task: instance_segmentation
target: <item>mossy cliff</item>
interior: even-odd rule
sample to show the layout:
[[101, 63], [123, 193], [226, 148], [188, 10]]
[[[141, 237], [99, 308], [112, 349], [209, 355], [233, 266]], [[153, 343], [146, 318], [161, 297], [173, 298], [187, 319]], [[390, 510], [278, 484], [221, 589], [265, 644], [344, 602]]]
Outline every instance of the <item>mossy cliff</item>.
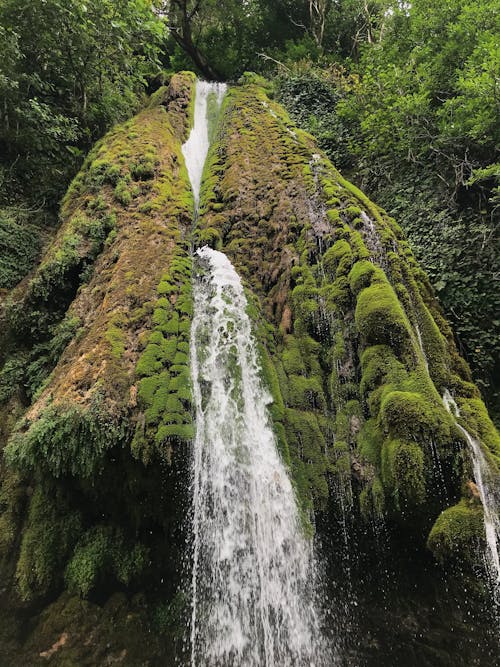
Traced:
[[430, 533], [429, 546], [440, 559], [458, 555], [474, 562], [477, 547], [484, 539], [480, 504], [471, 484], [471, 463], [466, 441], [441, 399], [448, 388], [460, 408], [462, 425], [481, 442], [495, 472], [500, 468], [500, 442], [464, 361], [459, 357], [452, 335], [428, 284], [396, 222], [343, 177], [318, 150], [312, 137], [294, 127], [282, 108], [271, 101], [260, 86], [244, 83], [230, 90], [225, 100], [223, 118], [209, 157], [196, 236], [198, 244], [208, 243], [227, 253], [260, 305], [255, 314], [265, 352], [264, 371], [275, 399], [273, 416], [282, 450], [288, 452], [298, 492], [305, 507], [322, 511], [331, 498], [340, 499], [344, 511], [358, 511], [365, 521], [383, 521], [404, 526], [424, 543]]
[[[189, 403], [188, 336], [191, 309], [189, 239], [192, 222], [193, 201], [181, 150], [192, 123], [194, 75], [188, 73], [175, 76], [137, 117], [111, 131], [92, 151], [62, 202], [60, 230], [37, 270], [12, 293], [3, 313], [5, 326], [2, 341], [3, 367], [0, 376], [3, 460], [0, 522], [3, 571], [5, 604], [25, 615], [57, 598], [62, 590], [85, 597], [97, 594], [102, 598], [125, 586], [131, 593], [149, 590], [162, 610], [175, 593], [177, 562], [183, 539], [178, 533], [185, 500], [178, 487], [178, 475], [185, 477], [188, 440], [192, 429]], [[59, 638], [45, 633], [43, 618], [23, 664], [35, 664], [39, 654]], [[156, 607], [134, 602], [130, 610], [123, 601], [118, 605], [123, 615], [140, 613], [141, 621], [152, 623]], [[120, 641], [125, 655], [136, 650], [125, 633]], [[101, 632], [113, 647], [111, 625]], [[107, 625], [96, 607], [95, 623]], [[172, 449], [176, 444], [178, 456], [172, 461]], [[78, 604], [64, 600], [65, 609]], [[68, 636], [68, 651], [76, 640]]]
[[39, 266], [10, 293], [1, 313], [0, 432], [2, 450], [0, 504], [1, 621], [0, 660], [8, 664], [173, 664], [181, 639], [185, 598], [177, 591], [189, 498], [189, 443], [193, 434], [190, 394], [189, 335], [192, 316], [191, 246], [209, 244], [226, 253], [244, 280], [260, 349], [263, 377], [274, 399], [270, 407], [279, 448], [292, 473], [303, 515], [322, 517], [341, 512], [368, 526], [396, 526], [443, 561], [476, 561], [476, 549], [484, 541], [481, 503], [474, 485], [466, 440], [440, 398], [448, 389], [460, 409], [460, 424], [480, 441], [495, 473], [500, 469], [500, 442], [426, 279], [396, 223], [345, 179], [260, 87], [247, 78], [227, 93], [207, 162], [197, 225], [193, 233], [193, 202], [181, 149], [192, 123], [195, 75], [181, 72], [155, 94], [141, 114], [110, 132], [92, 151], [63, 201], [59, 231]]

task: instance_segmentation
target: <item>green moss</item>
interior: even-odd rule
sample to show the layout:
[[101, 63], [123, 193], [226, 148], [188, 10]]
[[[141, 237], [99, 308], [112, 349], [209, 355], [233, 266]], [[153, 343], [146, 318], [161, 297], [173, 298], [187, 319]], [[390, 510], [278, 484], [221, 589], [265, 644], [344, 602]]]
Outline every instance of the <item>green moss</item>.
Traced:
[[105, 337], [111, 348], [111, 353], [114, 358], [120, 359], [123, 355], [125, 351], [125, 335], [123, 330], [119, 327], [114, 324], [110, 324], [105, 334]]
[[479, 550], [484, 545], [485, 539], [482, 506], [476, 502], [463, 499], [457, 504], [443, 511], [439, 516], [434, 524], [428, 538], [427, 545], [439, 561], [443, 563], [451, 559], [456, 559], [463, 562], [477, 563]]
[[286, 347], [283, 352], [282, 357], [283, 368], [288, 375], [295, 374], [293, 375], [306, 374], [307, 372], [303, 355], [299, 347], [298, 341], [293, 336], [288, 336], [286, 340]]
[[292, 462], [292, 468], [297, 485], [300, 498], [311, 506], [313, 499], [319, 505], [325, 502], [328, 495], [328, 487], [325, 475], [326, 463], [324, 455], [325, 445], [324, 437], [322, 433], [316, 416], [311, 413], [288, 408], [285, 412], [285, 427], [287, 440], [289, 445]]
[[[132, 450], [135, 456], [147, 464], [155, 451], [170, 461], [172, 443], [183, 442], [193, 437], [190, 410], [191, 393], [189, 359], [189, 337], [192, 303], [190, 279], [191, 271], [191, 261], [183, 245], [179, 243], [172, 257], [168, 273], [164, 275], [157, 289], [158, 296], [153, 313], [152, 322], [154, 326], [144, 350], [137, 363], [136, 374], [140, 378], [138, 394], [140, 407], [144, 414], [144, 425], [138, 422], [132, 444]], [[169, 294], [170, 298], [166, 299], [165, 294]]]
[[346, 240], [341, 239], [335, 242], [333, 246], [326, 251], [323, 256], [323, 265], [326, 271], [333, 277], [336, 275], [344, 275], [348, 273], [353, 261], [353, 256], [351, 248], [349, 244]]
[[381, 466], [384, 488], [391, 489], [397, 508], [422, 504], [426, 497], [426, 489], [424, 467], [424, 454], [418, 443], [399, 440], [386, 440], [383, 445], [381, 461]]
[[377, 267], [371, 262], [367, 260], [358, 260], [353, 266], [349, 273], [348, 278], [350, 288], [352, 293], [356, 296], [358, 295], [360, 291], [367, 287], [373, 282], [375, 277], [379, 281], [383, 281], [383, 273], [381, 269]]
[[[161, 424], [156, 435], [156, 442], [159, 444], [172, 441], [172, 440], [184, 442], [192, 440], [194, 436], [194, 428], [192, 424], [181, 423]], [[184, 415], [180, 415], [180, 419], [184, 419]], [[173, 419], [172, 413], [168, 418]]]
[[440, 405], [431, 403], [421, 394], [413, 391], [389, 391], [382, 400], [380, 416], [380, 422], [385, 432], [394, 437], [399, 437], [410, 440], [418, 436], [422, 438], [433, 437], [444, 443], [452, 434], [453, 423], [450, 417]]
[[30, 471], [41, 469], [57, 478], [63, 475], [88, 478], [95, 474], [105, 453], [123, 438], [127, 429], [125, 418], [112, 420], [103, 408], [99, 396], [96, 395], [90, 409], [86, 410], [75, 406], [68, 408], [49, 404], [35, 422], [28, 426], [21, 423], [18, 429], [11, 437], [5, 449], [5, 455], [8, 463], [21, 470]]
[[[152, 158], [147, 156], [141, 156], [138, 162], [131, 165], [130, 170], [131, 175], [134, 180], [139, 181], [143, 181], [151, 179], [155, 176], [155, 165]], [[115, 197], [116, 195], [116, 189], [115, 191]]]
[[385, 497], [383, 485], [378, 477], [375, 477], [368, 485], [364, 487], [360, 495], [360, 510], [363, 517], [366, 521], [372, 520], [379, 521], [384, 520], [385, 514]]
[[75, 547], [74, 553], [65, 570], [65, 578], [69, 591], [85, 597], [99, 584], [112, 577], [124, 584], [129, 584], [132, 578], [140, 574], [148, 562], [148, 556], [147, 549], [141, 544], [130, 545], [125, 539], [121, 530], [110, 526], [97, 525], [93, 527], [84, 534]]
[[388, 282], [384, 281], [370, 286], [362, 290], [358, 297], [355, 314], [355, 319], [357, 330], [362, 336], [366, 344], [375, 345], [385, 343], [400, 353], [408, 347], [411, 337], [409, 323], [393, 289]]
[[42, 486], [38, 485], [31, 499], [27, 521], [24, 528], [16, 571], [16, 576], [21, 596], [25, 599], [46, 595], [58, 584], [64, 562], [75, 543], [81, 530], [81, 518], [79, 514], [68, 509], [65, 500], [60, 491], [55, 488], [46, 489]]
[[391, 383], [402, 383], [406, 377], [406, 370], [404, 365], [396, 358], [392, 349], [386, 345], [375, 345], [366, 348], [361, 355], [361, 360], [362, 376], [360, 386], [361, 394], [366, 396], [379, 386]]
[[320, 379], [316, 377], [307, 378], [299, 375], [289, 375], [290, 385], [290, 389], [288, 394], [290, 406], [305, 409], [317, 409], [321, 410], [325, 407], [326, 403]]
[[381, 459], [381, 454], [383, 442], [383, 436], [377, 423], [376, 419], [372, 418], [364, 422], [357, 439], [358, 446], [358, 450], [364, 460], [380, 469]]
[[470, 398], [466, 399], [458, 399], [459, 408], [468, 430], [480, 440], [487, 449], [490, 455], [490, 459], [493, 458], [493, 464], [500, 473], [500, 436], [489, 416], [485, 406], [482, 400], [477, 398]]
[[116, 200], [125, 207], [126, 207], [131, 203], [132, 199], [132, 195], [127, 182], [125, 179], [121, 178], [118, 182], [114, 190], [114, 195]]

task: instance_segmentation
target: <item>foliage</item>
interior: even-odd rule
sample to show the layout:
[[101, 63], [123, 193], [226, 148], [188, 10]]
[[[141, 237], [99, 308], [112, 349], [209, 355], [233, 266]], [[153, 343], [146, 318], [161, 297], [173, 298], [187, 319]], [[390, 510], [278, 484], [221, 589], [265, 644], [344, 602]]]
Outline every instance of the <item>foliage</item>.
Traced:
[[18, 0], [4, 0], [0, 5], [0, 49], [3, 53], [0, 68], [0, 146], [1, 162], [9, 167], [19, 187], [28, 198], [53, 204], [57, 201], [80, 159], [81, 154], [115, 121], [128, 115], [137, 105], [138, 97], [144, 89], [145, 77], [155, 71], [158, 48], [163, 36], [162, 24], [155, 15], [148, 0], [35, 0], [27, 6]]
[[147, 549], [140, 544], [130, 545], [125, 538], [122, 530], [110, 526], [96, 525], [86, 532], [77, 543], [73, 555], [68, 564], [65, 571], [65, 580], [69, 590], [75, 592], [84, 597], [101, 581], [106, 577], [112, 576], [124, 584], [129, 584], [132, 578], [140, 574], [147, 562]]
[[38, 485], [31, 500], [27, 522], [24, 529], [17, 565], [16, 575], [20, 591], [23, 598], [28, 599], [35, 595], [45, 595], [57, 584], [57, 580], [61, 573], [61, 568], [74, 544], [81, 529], [81, 517], [77, 512], [68, 510], [66, 501], [62, 493], [56, 487], [48, 488]]
[[70, 476], [81, 478], [88, 478], [95, 474], [102, 462], [105, 452], [121, 441], [126, 433], [126, 421], [114, 420], [102, 410], [99, 395], [95, 394], [92, 406], [87, 412], [74, 406], [67, 409], [61, 406], [49, 405], [33, 424], [20, 423], [19, 428], [12, 436], [5, 448], [5, 457], [9, 465], [24, 471], [41, 470], [53, 477]]
[[21, 280], [33, 267], [40, 251], [41, 241], [40, 233], [36, 226], [30, 224], [28, 214], [23, 214], [14, 208], [0, 210], [0, 289], [11, 288]]

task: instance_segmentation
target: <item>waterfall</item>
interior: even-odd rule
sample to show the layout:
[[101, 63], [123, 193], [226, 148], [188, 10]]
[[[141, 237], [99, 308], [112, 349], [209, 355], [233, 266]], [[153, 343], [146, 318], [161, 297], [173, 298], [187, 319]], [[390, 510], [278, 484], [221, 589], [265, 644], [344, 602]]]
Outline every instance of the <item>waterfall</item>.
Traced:
[[198, 81], [196, 85], [194, 116], [194, 124], [187, 142], [181, 147], [185, 160], [192, 188], [196, 212], [198, 207], [203, 170], [209, 147], [209, 125], [207, 117], [207, 113], [209, 98], [212, 94], [219, 109], [227, 88], [226, 84]]
[[191, 362], [196, 419], [193, 492], [194, 563], [192, 577], [192, 665], [227, 667], [268, 667], [333, 665], [334, 659], [328, 657], [321, 636], [315, 602], [315, 569], [311, 543], [304, 536], [293, 488], [278, 451], [267, 407], [271, 400], [261, 381], [257, 353], [243, 288], [237, 273], [224, 254], [205, 247], [197, 251], [194, 287], [194, 315], [191, 333]]
[[[191, 666], [244, 667], [318, 667], [335, 664], [321, 635], [316, 602], [316, 573], [311, 542], [305, 537], [293, 487], [279, 454], [267, 406], [272, 401], [261, 381], [256, 342], [253, 336], [243, 288], [237, 273], [225, 255], [207, 247], [196, 251], [193, 288], [194, 308], [190, 349], [196, 433], [193, 449], [193, 558], [192, 581]], [[183, 149], [194, 197], [196, 218], [203, 171], [210, 140], [209, 114], [212, 95], [213, 110], [219, 110], [225, 91], [225, 85], [197, 82], [194, 126]]]
[[[484, 523], [487, 546], [485, 561], [487, 572], [493, 586], [494, 600], [496, 605], [500, 605], [500, 557], [499, 553], [500, 537], [500, 519], [498, 511], [500, 504], [500, 495], [497, 489], [498, 481], [494, 479], [491, 469], [485, 456], [480, 442], [456, 421], [457, 426], [468, 442], [473, 466], [474, 479], [479, 492], [483, 507], [484, 515]], [[443, 401], [446, 408], [456, 419], [460, 416], [459, 408], [447, 389], [443, 396]]]

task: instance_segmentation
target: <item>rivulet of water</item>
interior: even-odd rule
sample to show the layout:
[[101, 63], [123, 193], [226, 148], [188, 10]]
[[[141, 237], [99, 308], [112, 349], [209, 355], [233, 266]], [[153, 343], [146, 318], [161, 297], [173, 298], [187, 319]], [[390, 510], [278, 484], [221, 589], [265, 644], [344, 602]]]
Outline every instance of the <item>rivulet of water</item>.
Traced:
[[[492, 584], [495, 605], [500, 605], [500, 518], [499, 514], [500, 502], [500, 491], [498, 487], [498, 479], [494, 478], [491, 468], [487, 460], [480, 443], [462, 426], [456, 421], [457, 426], [464, 436], [469, 446], [471, 456], [474, 478], [483, 505], [486, 542], [485, 562], [488, 574]], [[450, 413], [457, 419], [460, 415], [458, 406], [447, 389], [443, 396], [443, 402]]]
[[220, 83], [211, 83], [202, 81], [198, 81], [196, 85], [194, 116], [194, 124], [187, 141], [182, 147], [182, 151], [184, 156], [192, 188], [196, 211], [198, 209], [200, 190], [204, 166], [209, 148], [209, 131], [207, 115], [208, 99], [210, 95], [214, 95], [219, 108], [227, 89], [226, 84]]
[[195, 257], [194, 312], [191, 334], [191, 363], [196, 422], [193, 462], [193, 542], [191, 660], [193, 666], [222, 667], [297, 667], [334, 665], [336, 660], [327, 653], [321, 634], [316, 595], [316, 571], [311, 543], [304, 535], [293, 487], [278, 451], [268, 411], [271, 398], [261, 382], [256, 345], [247, 311], [247, 302], [240, 279], [227, 257], [220, 252], [205, 247], [198, 250]]

